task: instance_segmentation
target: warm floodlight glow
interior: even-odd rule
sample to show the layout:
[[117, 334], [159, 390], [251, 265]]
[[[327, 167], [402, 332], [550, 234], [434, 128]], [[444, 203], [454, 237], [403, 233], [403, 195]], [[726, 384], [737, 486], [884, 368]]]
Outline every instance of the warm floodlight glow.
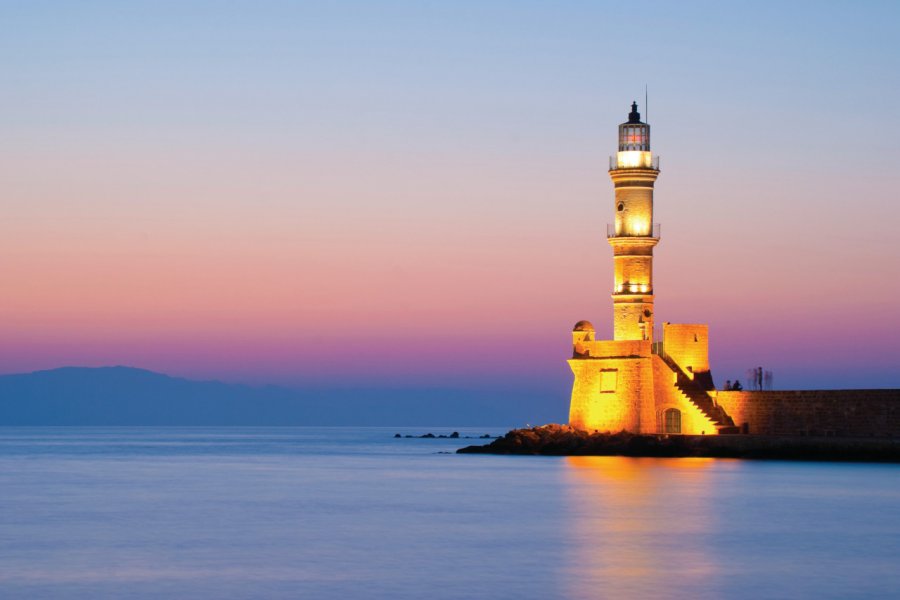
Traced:
[[617, 154], [617, 164], [618, 168], [652, 168], [652, 159], [651, 152], [647, 151], [619, 151]]
[[636, 217], [629, 218], [627, 224], [628, 231], [630, 235], [639, 236], [650, 236], [650, 223], [645, 217], [639, 216], [634, 216]]
[[640, 287], [641, 294], [642, 293], [646, 293], [648, 290], [648, 285], [646, 284], [642, 284]]

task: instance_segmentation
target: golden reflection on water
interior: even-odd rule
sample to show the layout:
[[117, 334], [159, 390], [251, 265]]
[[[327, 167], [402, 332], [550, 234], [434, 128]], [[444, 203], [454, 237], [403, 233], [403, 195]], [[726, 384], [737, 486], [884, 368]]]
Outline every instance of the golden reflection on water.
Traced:
[[719, 526], [716, 507], [711, 505], [713, 472], [724, 463], [702, 458], [663, 459], [615, 457], [566, 457], [565, 465], [570, 522], [570, 557], [567, 561], [567, 598], [627, 598], [674, 597], [690, 592], [695, 598], [698, 590], [707, 590], [712, 598], [723, 592], [715, 584], [722, 568], [707, 550], [709, 538], [717, 533]]

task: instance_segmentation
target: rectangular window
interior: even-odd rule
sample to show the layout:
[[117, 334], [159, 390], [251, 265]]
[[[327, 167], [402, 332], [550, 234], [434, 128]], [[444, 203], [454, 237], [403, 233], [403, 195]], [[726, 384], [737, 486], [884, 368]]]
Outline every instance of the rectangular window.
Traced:
[[600, 393], [613, 393], [616, 391], [617, 383], [617, 377], [618, 369], [605, 369], [600, 371]]

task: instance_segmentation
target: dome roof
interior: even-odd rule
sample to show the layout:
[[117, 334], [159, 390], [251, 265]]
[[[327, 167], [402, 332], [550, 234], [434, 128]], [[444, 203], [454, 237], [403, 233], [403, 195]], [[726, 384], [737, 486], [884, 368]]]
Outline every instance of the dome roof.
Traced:
[[585, 320], [581, 320], [574, 325], [573, 331], [594, 331], [594, 327], [589, 321]]

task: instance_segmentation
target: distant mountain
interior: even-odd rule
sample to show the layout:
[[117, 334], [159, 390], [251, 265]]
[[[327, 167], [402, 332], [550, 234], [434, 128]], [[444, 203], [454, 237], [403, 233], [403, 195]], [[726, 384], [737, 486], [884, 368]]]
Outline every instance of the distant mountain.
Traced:
[[505, 394], [500, 397], [490, 392], [445, 389], [395, 390], [374, 389], [300, 390], [271, 386], [260, 387], [183, 379], [136, 368], [118, 366], [98, 368], [69, 367], [31, 373], [0, 376], [0, 425], [279, 425], [514, 426], [562, 420], [560, 403], [536, 394]]

